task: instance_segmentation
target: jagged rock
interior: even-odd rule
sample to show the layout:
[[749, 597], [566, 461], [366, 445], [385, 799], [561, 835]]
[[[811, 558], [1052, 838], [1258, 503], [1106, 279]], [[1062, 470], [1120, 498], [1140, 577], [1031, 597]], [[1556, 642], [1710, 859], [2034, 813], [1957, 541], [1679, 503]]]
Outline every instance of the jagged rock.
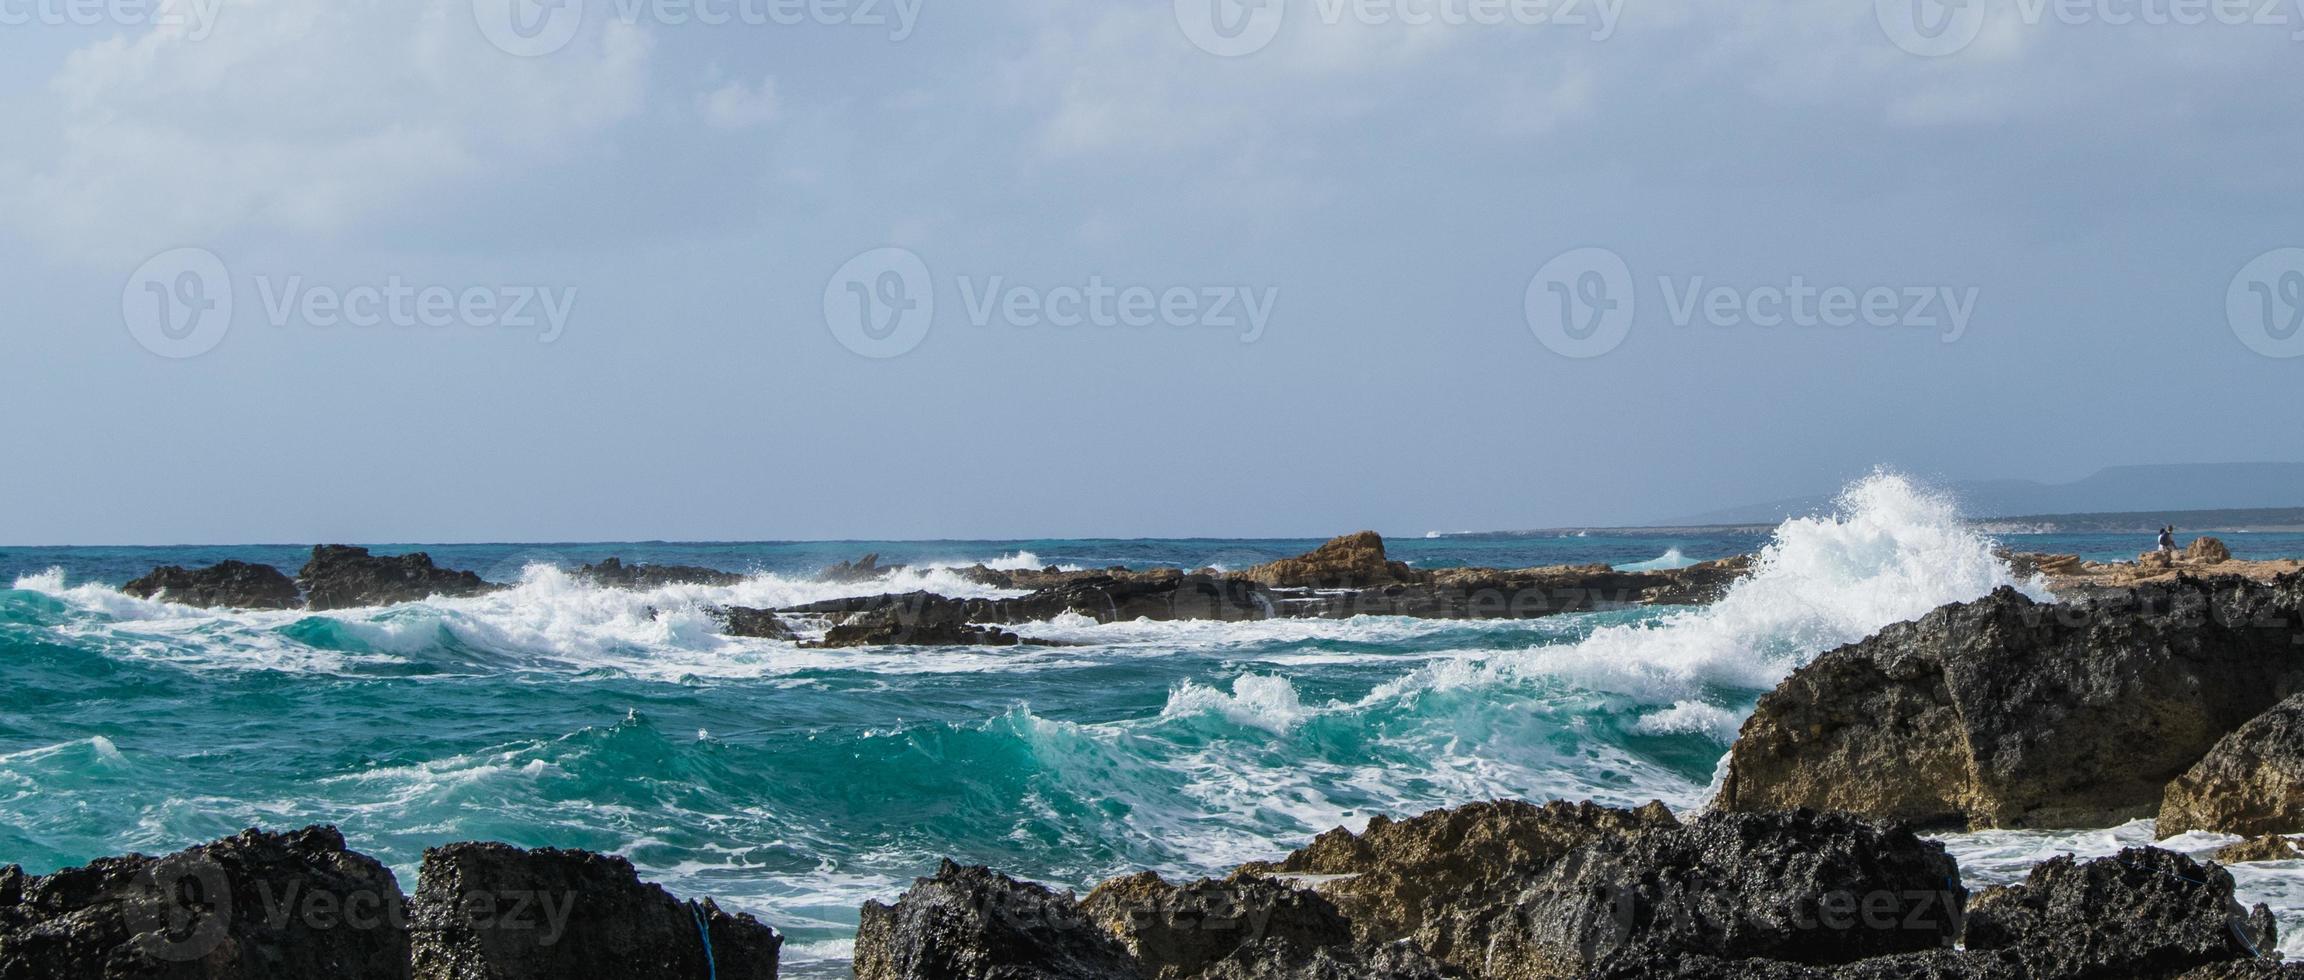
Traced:
[[2165, 571], [2171, 569], [2174, 563], [2173, 556], [2169, 553], [2156, 550], [2142, 552], [2135, 563], [2140, 571]]
[[2232, 877], [2220, 867], [2200, 864], [2182, 855], [2153, 848], [2128, 848], [2115, 857], [2081, 863], [2066, 854], [2035, 867], [2025, 882], [1980, 898], [1970, 909], [1964, 943], [1970, 951], [2011, 950], [2037, 980], [2090, 977], [2165, 976], [2217, 962], [2250, 959], [2277, 946], [2272, 917], [2266, 906], [2244, 909], [2233, 898]]
[[2304, 976], [2304, 965], [2283, 964], [2269, 959], [2253, 959], [2218, 963], [2195, 968], [2179, 975], [2175, 980], [2292, 980]]
[[2304, 839], [2280, 835], [2265, 835], [2218, 848], [2210, 854], [2210, 859], [2221, 864], [2294, 860], [2304, 857]]
[[1307, 949], [1283, 942], [1269, 940], [1247, 945], [1199, 975], [1199, 980], [1445, 980], [1454, 975], [1409, 942], [1367, 948], [1343, 946]]
[[791, 641], [796, 639], [795, 634], [774, 611], [734, 606], [722, 608], [716, 611], [723, 624], [723, 632], [729, 636]]
[[1243, 873], [1315, 876], [1318, 890], [1348, 916], [1360, 941], [1379, 945], [1409, 938], [1434, 957], [1459, 969], [1476, 969], [1483, 959], [1498, 921], [1512, 914], [1510, 904], [1526, 881], [1581, 845], [1680, 824], [1661, 802], [1629, 811], [1585, 803], [1478, 802], [1398, 821], [1377, 816], [1360, 835], [1341, 829], [1329, 831], [1278, 863], [1245, 865]]
[[905, 566], [880, 566], [878, 553], [869, 553], [853, 561], [844, 561], [821, 570], [818, 576], [819, 581], [830, 583], [854, 583], [880, 580]]
[[1143, 974], [1123, 946], [1083, 914], [1072, 895], [1017, 881], [982, 867], [963, 868], [947, 860], [934, 877], [920, 879], [892, 906], [870, 901], [863, 906], [853, 962], [855, 980], [1141, 980]]
[[435, 596], [455, 598], [480, 594], [496, 589], [473, 572], [436, 568], [428, 554], [420, 552], [385, 558], [374, 557], [364, 548], [336, 545], [318, 546], [297, 577], [307, 591], [307, 605], [316, 611], [377, 606], [424, 600]]
[[1955, 863], [1939, 843], [1922, 839], [1902, 826], [1879, 827], [1847, 814], [1800, 811], [1768, 814], [1708, 814], [1691, 823], [1620, 837], [1601, 837], [1565, 855], [1532, 880], [1493, 928], [1483, 970], [1491, 977], [1582, 977], [1612, 957], [1628, 955], [1689, 955], [1827, 965], [1948, 947], [1957, 935], [1966, 898]]
[[836, 601], [797, 607], [786, 612], [834, 615], [837, 620], [821, 640], [806, 645], [818, 648], [841, 648], [888, 645], [945, 646], [1015, 646], [1023, 642], [1019, 636], [996, 628], [971, 625], [972, 611], [977, 608], [973, 603], [925, 592]]
[[2304, 694], [2288, 698], [2219, 740], [2205, 756], [2165, 788], [2156, 827], [2163, 838], [2194, 830], [2245, 835], [2304, 833]]
[[1733, 960], [1648, 949], [1634, 949], [1612, 954], [1590, 973], [1587, 980], [2031, 980], [2016, 957], [2005, 952], [1981, 953], [1945, 950], [1888, 955], [1823, 968], [1766, 959]]
[[2233, 556], [2228, 547], [2219, 538], [2204, 536], [2194, 540], [2185, 552], [2185, 559], [2189, 562], [2200, 564], [2218, 564], [2232, 560]]
[[1298, 964], [1311, 960], [1321, 947], [1348, 946], [1355, 940], [1350, 925], [1329, 901], [1310, 891], [1265, 878], [1246, 876], [1224, 881], [1204, 879], [1177, 887], [1150, 872], [1105, 882], [1081, 901], [1081, 912], [1120, 940], [1152, 980], [1183, 980], [1195, 977], [1250, 945], [1260, 945], [1252, 959]]
[[161, 566], [145, 576], [126, 583], [121, 589], [125, 594], [193, 606], [272, 610], [297, 608], [303, 604], [296, 583], [273, 566], [228, 560], [203, 569], [191, 570], [178, 566]]
[[498, 843], [459, 843], [426, 851], [412, 911], [414, 980], [553, 980], [571, 976], [608, 980], [685, 980], [713, 975], [725, 980], [775, 980], [782, 936], [747, 914], [728, 915], [709, 899], [683, 903], [657, 885], [642, 883], [626, 858], [569, 850], [523, 850]]
[[27, 876], [14, 866], [0, 869], [0, 976], [15, 980], [211, 980], [322, 977], [356, 980], [407, 980], [411, 971], [402, 892], [390, 871], [372, 859], [345, 849], [342, 836], [332, 827], [312, 827], [279, 835], [254, 830], [158, 859], [139, 855], [107, 858], [45, 876]]
[[617, 557], [610, 557], [597, 564], [588, 564], [579, 568], [574, 576], [602, 587], [638, 591], [649, 591], [672, 585], [729, 586], [743, 581], [744, 576], [719, 570], [692, 566], [643, 564], [626, 565]]
[[2102, 827], [2155, 812], [2165, 785], [2199, 760], [2220, 738], [2304, 686], [2304, 576], [2289, 575], [2268, 586], [2239, 578], [2180, 579], [2051, 606], [2004, 588], [1977, 602], [1950, 605], [1818, 657], [1762, 698], [1733, 747], [1717, 807], [1732, 811], [1773, 811], [1805, 806], [1849, 811], [1933, 827]]
[[1245, 579], [1270, 587], [1343, 588], [1363, 588], [1420, 581], [1421, 577], [1405, 563], [1387, 560], [1383, 540], [1375, 531], [1364, 531], [1331, 539], [1308, 554], [1252, 567], [1242, 574]]

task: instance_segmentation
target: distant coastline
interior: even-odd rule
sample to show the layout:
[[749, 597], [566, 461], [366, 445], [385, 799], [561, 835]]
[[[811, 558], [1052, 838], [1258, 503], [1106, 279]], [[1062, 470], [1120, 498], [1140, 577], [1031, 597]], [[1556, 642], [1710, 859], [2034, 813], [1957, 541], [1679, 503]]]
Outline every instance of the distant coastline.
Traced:
[[[2181, 531], [2211, 533], [2304, 533], [2304, 507], [2045, 514], [1971, 519], [1970, 524], [1990, 534], [2151, 533], [2171, 523]], [[1566, 527], [1495, 531], [1440, 533], [1437, 538], [1508, 537], [1542, 538], [1584, 534], [1649, 535], [1683, 533], [1733, 534], [1768, 534], [1776, 528], [1775, 522], [1601, 527]]]

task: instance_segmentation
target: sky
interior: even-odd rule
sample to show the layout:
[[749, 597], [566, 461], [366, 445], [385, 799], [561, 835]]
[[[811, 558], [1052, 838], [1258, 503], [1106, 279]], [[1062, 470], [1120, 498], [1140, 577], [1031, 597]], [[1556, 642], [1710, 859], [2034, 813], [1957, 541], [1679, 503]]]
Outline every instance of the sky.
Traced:
[[1825, 490], [1883, 463], [1929, 479], [2075, 479], [2114, 463], [2304, 459], [2304, 0], [1878, 0], [966, 0], [0, 0], [0, 544], [1284, 536], [1634, 523]]

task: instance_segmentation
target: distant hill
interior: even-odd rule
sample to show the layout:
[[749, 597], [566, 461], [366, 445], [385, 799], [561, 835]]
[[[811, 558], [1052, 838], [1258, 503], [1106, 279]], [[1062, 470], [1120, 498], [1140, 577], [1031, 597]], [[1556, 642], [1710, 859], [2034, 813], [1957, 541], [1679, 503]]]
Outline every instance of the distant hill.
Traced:
[[[1963, 515], [1975, 519], [2010, 519], [2033, 515], [2100, 518], [2143, 517], [2142, 526], [2156, 526], [2150, 514], [2179, 512], [2304, 508], [2304, 463], [2225, 463], [2221, 464], [2166, 464], [2109, 467], [2077, 482], [2055, 484], [2010, 479], [1958, 482], [1946, 488], [1958, 499]], [[1829, 511], [1833, 496], [1815, 495], [1712, 511], [1658, 523], [1683, 526], [1774, 524], [1790, 517]]]

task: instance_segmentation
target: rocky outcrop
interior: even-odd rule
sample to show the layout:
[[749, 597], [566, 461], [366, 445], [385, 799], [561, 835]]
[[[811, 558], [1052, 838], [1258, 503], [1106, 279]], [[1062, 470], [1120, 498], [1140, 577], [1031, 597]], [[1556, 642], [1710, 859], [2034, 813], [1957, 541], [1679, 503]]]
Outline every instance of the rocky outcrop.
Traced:
[[649, 591], [675, 585], [729, 586], [743, 581], [744, 576], [714, 569], [692, 566], [643, 564], [625, 565], [618, 557], [609, 557], [597, 564], [588, 564], [579, 568], [574, 577], [602, 587], [638, 591]]
[[2194, 540], [2188, 547], [2185, 553], [2185, 560], [2192, 563], [2204, 565], [2220, 564], [2231, 560], [2233, 556], [2226, 544], [2216, 537], [2203, 536]]
[[2042, 604], [2006, 588], [1973, 603], [1951, 605], [1820, 656], [1762, 698], [1733, 747], [1717, 807], [1734, 812], [1822, 807], [1938, 827], [2100, 827], [2155, 813], [2165, 785], [2196, 763], [2224, 736], [2304, 685], [2304, 576], [2290, 575], [2269, 586], [2240, 578], [2182, 579], [2056, 605]]
[[193, 606], [270, 610], [295, 609], [303, 604], [297, 584], [274, 566], [228, 560], [203, 569], [191, 570], [178, 566], [163, 566], [121, 587], [127, 595]]
[[314, 827], [282, 835], [252, 831], [156, 859], [132, 854], [42, 876], [26, 876], [17, 867], [0, 868], [0, 977], [84, 980], [140, 978], [229, 979], [328, 977], [352, 980], [406, 980], [411, 972], [402, 892], [392, 874], [374, 860], [345, 849], [343, 838], [333, 827]]
[[2281, 835], [2264, 835], [2218, 848], [2210, 854], [2210, 859], [2220, 864], [2229, 864], [2293, 860], [2304, 858], [2304, 839]]
[[1414, 581], [1416, 574], [1406, 563], [1387, 560], [1383, 539], [1374, 531], [1363, 531], [1333, 539], [1301, 557], [1280, 560], [1250, 568], [1241, 576], [1249, 581], [1271, 587], [1296, 588], [1368, 588]]
[[428, 554], [419, 552], [390, 557], [374, 557], [364, 548], [336, 545], [318, 546], [297, 577], [307, 592], [307, 606], [316, 611], [375, 606], [424, 600], [435, 596], [452, 598], [476, 595], [496, 589], [473, 572], [437, 568]]
[[2163, 838], [2194, 830], [2245, 835], [2304, 833], [2304, 695], [2292, 696], [2220, 739], [2203, 758], [2166, 786], [2155, 827]]
[[784, 610], [791, 614], [831, 616], [833, 623], [822, 640], [805, 645], [820, 648], [841, 648], [889, 645], [941, 646], [1015, 646], [1025, 641], [1014, 634], [992, 627], [972, 625], [981, 606], [975, 601], [955, 599], [923, 591], [905, 594], [823, 602]]
[[1323, 834], [1279, 862], [1247, 865], [1243, 871], [1276, 876], [1310, 876], [1353, 924], [1357, 937], [1374, 945], [1409, 939], [1436, 957], [1460, 968], [1471, 968], [1483, 959], [1497, 923], [1511, 914], [1511, 903], [1528, 879], [1577, 848], [1597, 841], [1680, 825], [1660, 802], [1632, 811], [1587, 803], [1498, 801], [1470, 804], [1397, 821], [1377, 816], [1360, 835], [1340, 828]]
[[893, 906], [868, 901], [862, 909], [853, 962], [856, 980], [1141, 980], [1143, 973], [1120, 941], [1097, 926], [1082, 912], [1072, 895], [1017, 881], [982, 867], [962, 867], [946, 860], [935, 876], [918, 880]]
[[1222, 881], [1204, 879], [1180, 886], [1169, 883], [1156, 874], [1146, 873], [1109, 881], [1092, 891], [1081, 903], [1083, 913], [1122, 943], [1148, 978], [1167, 980], [1198, 977], [1249, 947], [1258, 947], [1252, 958], [1299, 964], [1309, 961], [1324, 947], [1349, 947], [1355, 939], [1350, 924], [1328, 900], [1308, 890], [1274, 880], [1249, 876]]
[[1978, 952], [2009, 951], [2023, 964], [2029, 976], [2049, 980], [2057, 978], [2170, 975], [2219, 962], [2250, 960], [2277, 947], [2271, 913], [2263, 905], [2245, 909], [2234, 900], [2232, 876], [2216, 865], [2202, 865], [2182, 855], [2151, 848], [2129, 848], [2115, 856], [2083, 863], [2066, 854], [2037, 866], [2022, 884], [1981, 895], [1970, 909], [1965, 937], [1966, 948]]
[[520, 849], [496, 843], [463, 843], [426, 851], [412, 908], [414, 980], [555, 980], [569, 976], [610, 980], [675, 980], [711, 976], [729, 980], [775, 980], [782, 937], [749, 915], [726, 913], [709, 899], [683, 903], [655, 884], [642, 883], [626, 859], [580, 851]]
[[878, 553], [869, 553], [853, 561], [843, 561], [836, 565], [822, 569], [817, 577], [819, 581], [830, 583], [855, 583], [881, 580], [904, 567], [900, 565], [892, 566], [881, 566]]
[[773, 611], [742, 607], [723, 607], [714, 612], [721, 623], [726, 636], [792, 641], [797, 638], [788, 625]]
[[1771, 814], [1708, 814], [1684, 826], [1596, 840], [1567, 854], [1535, 877], [1513, 901], [1513, 915], [1498, 922], [1484, 958], [1486, 976], [1582, 977], [1612, 958], [1635, 955], [1701, 956], [1827, 965], [1948, 947], [1957, 936], [1967, 892], [1958, 884], [1957, 866], [1941, 846], [1899, 826], [1878, 827], [1849, 815], [1801, 811]]

